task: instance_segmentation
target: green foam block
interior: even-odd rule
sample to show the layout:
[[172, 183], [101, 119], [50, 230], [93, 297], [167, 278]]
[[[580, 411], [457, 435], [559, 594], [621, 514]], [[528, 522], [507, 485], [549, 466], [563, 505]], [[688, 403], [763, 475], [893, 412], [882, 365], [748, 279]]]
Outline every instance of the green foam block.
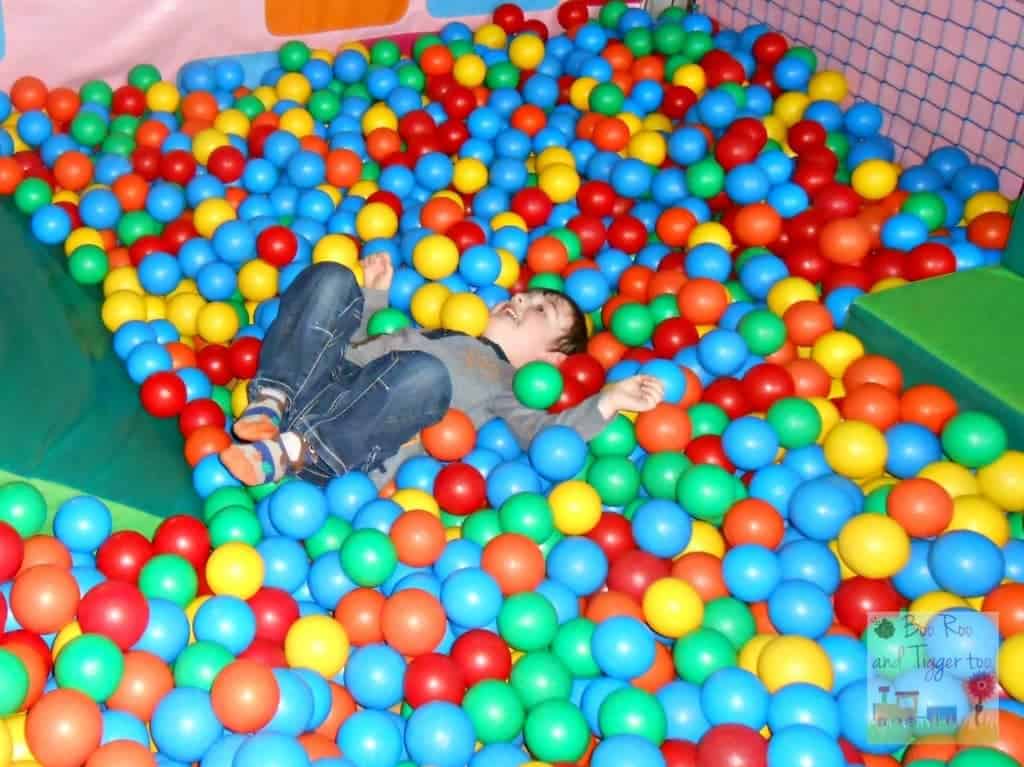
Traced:
[[1007, 430], [1012, 447], [1024, 448], [1024, 355], [1021, 351], [1024, 340], [1024, 278], [1002, 267], [988, 267], [916, 282], [895, 289], [862, 296], [853, 303], [845, 329], [860, 337], [869, 351], [893, 358], [903, 369], [907, 386], [931, 382], [951, 391], [962, 408], [982, 410], [999, 419]]

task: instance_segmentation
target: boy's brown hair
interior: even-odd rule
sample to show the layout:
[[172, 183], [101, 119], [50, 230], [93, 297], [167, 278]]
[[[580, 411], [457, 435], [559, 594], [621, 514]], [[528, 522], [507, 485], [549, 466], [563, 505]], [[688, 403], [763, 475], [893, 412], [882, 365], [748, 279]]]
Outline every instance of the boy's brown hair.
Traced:
[[588, 325], [586, 316], [580, 307], [569, 297], [565, 294], [555, 290], [544, 288], [538, 288], [530, 291], [546, 297], [553, 297], [563, 301], [570, 307], [572, 321], [567, 331], [554, 342], [551, 350], [569, 355], [585, 352], [588, 344]]

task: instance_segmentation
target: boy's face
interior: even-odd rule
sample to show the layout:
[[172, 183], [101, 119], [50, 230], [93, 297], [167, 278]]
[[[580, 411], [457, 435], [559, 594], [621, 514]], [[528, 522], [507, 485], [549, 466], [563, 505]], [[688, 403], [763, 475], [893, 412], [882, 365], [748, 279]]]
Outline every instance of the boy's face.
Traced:
[[571, 308], [566, 300], [558, 296], [527, 291], [513, 296], [509, 300], [496, 305], [491, 311], [488, 325], [484, 335], [500, 345], [514, 367], [520, 367], [531, 361], [543, 360], [557, 365], [566, 357], [563, 353], [552, 350], [556, 343], [572, 326], [573, 316]]

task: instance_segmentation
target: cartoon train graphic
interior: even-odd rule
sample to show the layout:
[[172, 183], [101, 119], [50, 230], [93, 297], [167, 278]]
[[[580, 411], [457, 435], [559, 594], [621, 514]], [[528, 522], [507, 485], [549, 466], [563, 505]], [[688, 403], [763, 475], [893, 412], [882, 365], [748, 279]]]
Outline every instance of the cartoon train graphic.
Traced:
[[[872, 705], [872, 723], [880, 727], [912, 727], [926, 724], [932, 727], [947, 727], [957, 724], [957, 706], [929, 706], [922, 716], [918, 712], [918, 707], [920, 694], [918, 690], [893, 691], [890, 685], [879, 685], [878, 690], [882, 700]], [[889, 703], [888, 698], [891, 691], [896, 701]]]

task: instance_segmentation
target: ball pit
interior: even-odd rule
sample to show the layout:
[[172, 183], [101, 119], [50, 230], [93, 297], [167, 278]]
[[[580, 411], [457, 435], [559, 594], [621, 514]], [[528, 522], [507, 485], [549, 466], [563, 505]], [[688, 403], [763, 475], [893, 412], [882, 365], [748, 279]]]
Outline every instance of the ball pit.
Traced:
[[[729, 34], [706, 16], [671, 7], [657, 18], [613, 0], [595, 14], [575, 0], [558, 8], [559, 33], [505, 3], [476, 31], [456, 22], [418, 38], [407, 56], [390, 40], [324, 52], [292, 40], [256, 86], [211, 90], [220, 70], [184, 69], [175, 80], [139, 65], [117, 89], [96, 81], [75, 92], [22, 77], [0, 105], [10, 149], [0, 160], [0, 185], [42, 243], [64, 246], [71, 278], [103, 292], [102, 320], [148, 414], [177, 420], [202, 510], [165, 519], [152, 537], [114, 528], [107, 505], [84, 495], [61, 504], [48, 527], [46, 499], [27, 482], [0, 485], [0, 767], [142, 765], [381, 767], [591, 764], [595, 767], [1002, 765], [1024, 764], [1024, 460], [994, 417], [962, 408], [939, 386], [905, 386], [899, 366], [868, 351], [844, 326], [857, 295], [996, 262], [1009, 237], [1010, 206], [989, 171], [946, 146], [909, 169], [890, 161], [879, 107], [849, 98], [843, 74], [819, 69], [816, 55], [759, 26]], [[370, 335], [416, 326], [481, 335], [489, 308], [528, 286], [563, 291], [586, 312], [593, 330], [586, 353], [518, 370], [514, 393], [525, 406], [555, 414], [637, 371], [661, 379], [666, 400], [648, 413], [618, 415], [589, 445], [567, 426], [547, 425], [523, 450], [500, 421], [477, 426], [456, 410], [421, 434], [425, 454], [408, 460], [384, 489], [355, 472], [318, 486], [300, 480], [243, 490], [218, 463], [282, 291], [311, 263], [338, 262], [363, 278], [361, 258], [386, 252], [396, 269], [387, 307], [369, 319]], [[988, 739], [967, 720], [942, 742], [871, 739], [866, 712], [878, 681], [868, 663], [872, 612], [1000, 617], [970, 643], [927, 648], [936, 657], [969, 648], [998, 661], [974, 709], [999, 723]], [[968, 702], [964, 679], [949, 677], [933, 703]], [[922, 681], [906, 668], [895, 684]]]

